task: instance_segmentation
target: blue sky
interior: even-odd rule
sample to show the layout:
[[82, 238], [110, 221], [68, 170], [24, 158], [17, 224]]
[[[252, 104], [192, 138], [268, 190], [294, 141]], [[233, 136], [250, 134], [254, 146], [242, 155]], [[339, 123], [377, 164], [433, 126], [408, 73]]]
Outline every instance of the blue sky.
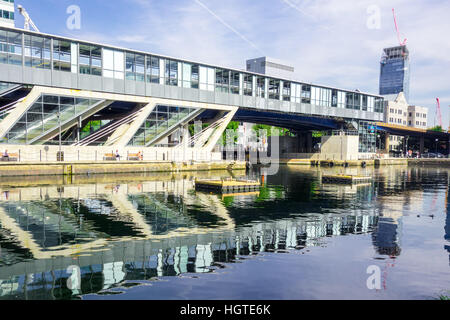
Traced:
[[[450, 2], [445, 0], [361, 0], [357, 1], [343, 0], [128, 0], [15, 0], [27, 9], [34, 21], [42, 32], [68, 36], [214, 64], [244, 69], [246, 59], [265, 55], [285, 61], [296, 68], [296, 79], [321, 84], [378, 93], [379, 64], [383, 47], [398, 45], [391, 9], [395, 8], [402, 38], [407, 38], [411, 56], [411, 90], [410, 103], [429, 107], [429, 125], [433, 125], [435, 120], [435, 98], [440, 97], [444, 128], [449, 127], [450, 99], [450, 42], [447, 37], [450, 32]], [[67, 7], [74, 4], [81, 8], [81, 30], [70, 30], [66, 27]], [[18, 17], [16, 23], [18, 27], [23, 27], [23, 19]]]

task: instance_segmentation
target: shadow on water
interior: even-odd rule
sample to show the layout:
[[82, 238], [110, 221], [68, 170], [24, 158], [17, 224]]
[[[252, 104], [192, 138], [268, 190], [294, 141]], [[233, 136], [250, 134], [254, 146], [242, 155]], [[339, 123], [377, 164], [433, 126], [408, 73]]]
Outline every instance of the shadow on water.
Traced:
[[[136, 287], [158, 283], [162, 279], [176, 279], [178, 285], [182, 285], [185, 274], [197, 277], [227, 269], [238, 261], [241, 265], [265, 253], [282, 254], [309, 253], [309, 248], [322, 247], [345, 236], [355, 237], [354, 242], [370, 238], [370, 246], [364, 245], [372, 251], [370, 261], [385, 260], [393, 265], [402, 254], [402, 241], [405, 217], [430, 216], [429, 212], [437, 212], [445, 199], [445, 250], [450, 254], [450, 218], [448, 200], [448, 170], [396, 167], [358, 169], [282, 167], [276, 175], [262, 177], [263, 173], [256, 168], [248, 174], [248, 178], [260, 178], [264, 180], [260, 192], [222, 196], [197, 192], [193, 189], [195, 176], [213, 178], [228, 177], [230, 173], [224, 172], [172, 175], [98, 176], [74, 177], [70, 183], [62, 178], [50, 177], [32, 180], [4, 180], [0, 182], [0, 299], [76, 299], [92, 293], [101, 298], [119, 296]], [[361, 185], [344, 185], [322, 184], [321, 175], [332, 172], [343, 172], [374, 176], [373, 183]], [[267, 292], [267, 297], [278, 299], [278, 295]], [[409, 292], [401, 292], [399, 296], [409, 297]], [[427, 206], [434, 206], [434, 210], [426, 210]], [[259, 290], [270, 290], [260, 285]], [[341, 255], [336, 247], [335, 254]]]

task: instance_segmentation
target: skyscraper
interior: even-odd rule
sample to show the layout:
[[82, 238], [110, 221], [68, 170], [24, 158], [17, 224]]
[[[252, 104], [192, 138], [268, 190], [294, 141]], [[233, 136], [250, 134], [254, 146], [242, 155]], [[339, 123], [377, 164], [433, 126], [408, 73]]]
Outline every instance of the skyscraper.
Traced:
[[401, 92], [403, 92], [407, 101], [409, 100], [410, 70], [410, 65], [409, 52], [406, 46], [396, 46], [398, 47], [385, 48], [383, 54], [381, 62], [380, 81], [380, 88], [379, 95], [389, 96], [392, 95], [396, 96]]

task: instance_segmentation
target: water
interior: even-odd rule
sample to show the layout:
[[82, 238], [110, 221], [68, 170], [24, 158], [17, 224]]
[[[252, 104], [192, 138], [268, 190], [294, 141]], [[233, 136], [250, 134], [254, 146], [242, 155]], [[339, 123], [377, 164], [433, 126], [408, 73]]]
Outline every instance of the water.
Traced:
[[[62, 178], [16, 179], [0, 181], [0, 299], [417, 299], [435, 299], [450, 290], [450, 207], [448, 203], [449, 170], [440, 168], [390, 167], [375, 169], [346, 169], [350, 173], [360, 173], [374, 175], [373, 183], [353, 187], [320, 183], [322, 173], [339, 172], [345, 169], [307, 169], [300, 167], [282, 167], [277, 175], [264, 177], [262, 192], [225, 197], [197, 192], [193, 189], [194, 174], [174, 175], [73, 177], [72, 182]], [[369, 290], [367, 284], [367, 270], [371, 265], [379, 272], [379, 289]], [[227, 172], [198, 173], [198, 177], [227, 177]], [[261, 173], [256, 169], [247, 176], [262, 179]]]

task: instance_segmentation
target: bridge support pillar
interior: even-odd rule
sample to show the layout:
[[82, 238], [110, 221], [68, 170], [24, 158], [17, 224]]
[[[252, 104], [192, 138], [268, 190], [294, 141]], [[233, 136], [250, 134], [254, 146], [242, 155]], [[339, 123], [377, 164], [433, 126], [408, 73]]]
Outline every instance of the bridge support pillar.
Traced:
[[306, 135], [306, 152], [308, 153], [312, 153], [313, 151], [313, 141], [312, 132], [307, 132]]
[[305, 141], [303, 133], [299, 132], [297, 132], [297, 149], [299, 153], [305, 153]]
[[424, 154], [424, 149], [425, 139], [422, 135], [422, 137], [420, 137], [419, 148], [420, 155], [422, 156], [423, 152]]
[[391, 134], [387, 133], [385, 135], [385, 153], [389, 154], [390, 144], [390, 135]]

